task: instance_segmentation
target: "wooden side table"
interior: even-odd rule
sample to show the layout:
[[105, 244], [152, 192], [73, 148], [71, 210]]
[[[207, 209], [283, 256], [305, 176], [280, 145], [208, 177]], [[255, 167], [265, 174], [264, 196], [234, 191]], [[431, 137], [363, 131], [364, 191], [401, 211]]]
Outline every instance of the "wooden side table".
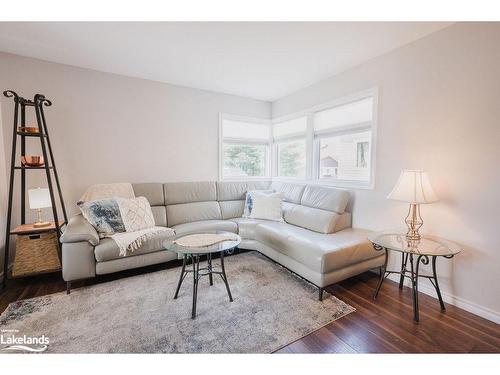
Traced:
[[[436, 291], [440, 304], [441, 310], [445, 312], [445, 306], [441, 294], [438, 282], [436, 268], [437, 257], [442, 257], [450, 259], [461, 251], [460, 247], [454, 243], [437, 237], [422, 236], [420, 240], [416, 241], [407, 239], [405, 234], [385, 232], [378, 232], [367, 237], [372, 243], [375, 250], [380, 251], [385, 250], [385, 260], [384, 264], [377, 287], [374, 293], [373, 299], [376, 299], [385, 278], [391, 274], [400, 274], [399, 288], [402, 289], [405, 277], [411, 280], [413, 296], [413, 301], [414, 321], [419, 323], [418, 286], [418, 278], [427, 278], [433, 285]], [[389, 250], [402, 253], [402, 263], [400, 271], [388, 271], [387, 266]], [[419, 274], [419, 267], [420, 263], [428, 265], [431, 257], [433, 275], [423, 275]], [[410, 263], [410, 269], [407, 268], [408, 260]]]
[[[15, 258], [12, 271], [12, 277], [17, 278], [61, 271], [61, 265], [57, 233], [55, 222], [51, 222], [50, 226], [40, 228], [36, 228], [31, 224], [24, 224], [11, 231], [11, 235], [17, 235]], [[64, 221], [59, 221], [59, 227], [63, 225]]]

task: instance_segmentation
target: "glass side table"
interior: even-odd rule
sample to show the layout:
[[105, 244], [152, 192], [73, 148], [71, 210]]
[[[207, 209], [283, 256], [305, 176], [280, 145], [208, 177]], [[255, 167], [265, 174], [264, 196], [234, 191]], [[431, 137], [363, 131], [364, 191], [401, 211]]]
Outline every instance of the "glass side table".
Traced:
[[[412, 285], [414, 321], [419, 322], [418, 287], [418, 277], [427, 278], [433, 285], [436, 291], [442, 311], [446, 311], [439, 287], [436, 270], [437, 257], [443, 257], [449, 259], [460, 252], [461, 248], [455, 243], [436, 237], [424, 236], [418, 241], [408, 241], [405, 234], [390, 232], [377, 232], [370, 235], [368, 238], [376, 251], [385, 251], [385, 260], [378, 284], [372, 299], [376, 299], [385, 278], [391, 274], [400, 274], [399, 287], [402, 290], [404, 278], [409, 278]], [[387, 266], [389, 250], [402, 253], [401, 271], [388, 271]], [[426, 265], [432, 262], [432, 275], [419, 275], [419, 263]], [[408, 259], [410, 266], [408, 270]]]
[[[181, 286], [188, 273], [193, 273], [192, 314], [192, 319], [196, 318], [196, 312], [198, 289], [198, 284], [201, 277], [205, 276], [209, 276], [209, 280], [211, 287], [213, 284], [213, 275], [219, 275], [224, 282], [230, 302], [233, 302], [233, 300], [225, 270], [224, 259], [224, 253], [230, 253], [241, 243], [241, 237], [233, 233], [221, 231], [208, 231], [206, 232], [194, 233], [179, 235], [170, 238], [163, 243], [165, 249], [176, 252], [183, 257], [183, 262], [181, 271], [174, 297], [176, 300]], [[193, 247], [183, 246], [175, 243], [176, 240], [192, 234], [218, 234], [226, 235], [232, 239], [207, 246]], [[220, 264], [220, 270], [215, 270], [212, 265], [213, 256], [219, 254]], [[200, 268], [200, 257], [206, 256], [207, 262], [206, 267]], [[189, 259], [191, 259], [192, 266], [192, 270], [185, 269]]]

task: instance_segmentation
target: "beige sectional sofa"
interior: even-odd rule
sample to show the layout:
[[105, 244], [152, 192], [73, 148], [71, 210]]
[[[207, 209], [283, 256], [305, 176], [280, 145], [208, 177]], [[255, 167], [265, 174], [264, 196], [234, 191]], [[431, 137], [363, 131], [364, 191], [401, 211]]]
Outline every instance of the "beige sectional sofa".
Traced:
[[[173, 228], [178, 235], [204, 231], [221, 230], [237, 233], [243, 238], [239, 248], [258, 251], [319, 287], [319, 298], [322, 299], [323, 288], [352, 276], [383, 265], [384, 256], [373, 249], [367, 238], [369, 231], [351, 228], [351, 215], [349, 208], [350, 193], [344, 190], [321, 186], [280, 182], [257, 181], [253, 182], [215, 182], [149, 183], [133, 184], [135, 195], [147, 197], [151, 205], [156, 224]], [[63, 275], [69, 293], [72, 281], [90, 278], [103, 274], [165, 262], [177, 259], [177, 254], [164, 250], [162, 245], [166, 237], [161, 235], [144, 243], [140, 248], [124, 257], [119, 255], [119, 248], [110, 238], [100, 239], [94, 228], [79, 214], [70, 219], [62, 238], [62, 253]], [[242, 218], [246, 191], [265, 189], [284, 192], [283, 212], [285, 222], [279, 222]]]

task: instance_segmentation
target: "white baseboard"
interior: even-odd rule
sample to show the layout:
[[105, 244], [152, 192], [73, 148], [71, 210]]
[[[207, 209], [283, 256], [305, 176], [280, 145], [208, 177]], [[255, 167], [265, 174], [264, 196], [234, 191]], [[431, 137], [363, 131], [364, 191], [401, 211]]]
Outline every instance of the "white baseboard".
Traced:
[[[496, 323], [500, 325], [500, 313], [472, 302], [443, 291], [441, 290], [442, 297], [444, 302], [455, 306], [486, 319]], [[436, 299], [437, 299], [436, 293], [435, 289], [431, 286], [419, 284], [419, 291]], [[398, 283], [399, 283], [399, 276], [395, 274], [390, 274], [387, 278]], [[409, 280], [405, 280], [405, 286], [411, 287]]]

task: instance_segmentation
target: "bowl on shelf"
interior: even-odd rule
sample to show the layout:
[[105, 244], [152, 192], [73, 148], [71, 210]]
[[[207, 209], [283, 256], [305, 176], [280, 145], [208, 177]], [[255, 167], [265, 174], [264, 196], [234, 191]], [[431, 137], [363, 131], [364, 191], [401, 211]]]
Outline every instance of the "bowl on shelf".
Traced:
[[33, 155], [31, 156], [22, 156], [21, 158], [21, 162], [23, 166], [34, 167], [39, 167], [44, 166], [45, 162], [43, 156], [37, 156]]
[[18, 127], [18, 132], [22, 133], [26, 133], [35, 134], [39, 133], [39, 131], [38, 127], [29, 127], [23, 126], [25, 127]]

